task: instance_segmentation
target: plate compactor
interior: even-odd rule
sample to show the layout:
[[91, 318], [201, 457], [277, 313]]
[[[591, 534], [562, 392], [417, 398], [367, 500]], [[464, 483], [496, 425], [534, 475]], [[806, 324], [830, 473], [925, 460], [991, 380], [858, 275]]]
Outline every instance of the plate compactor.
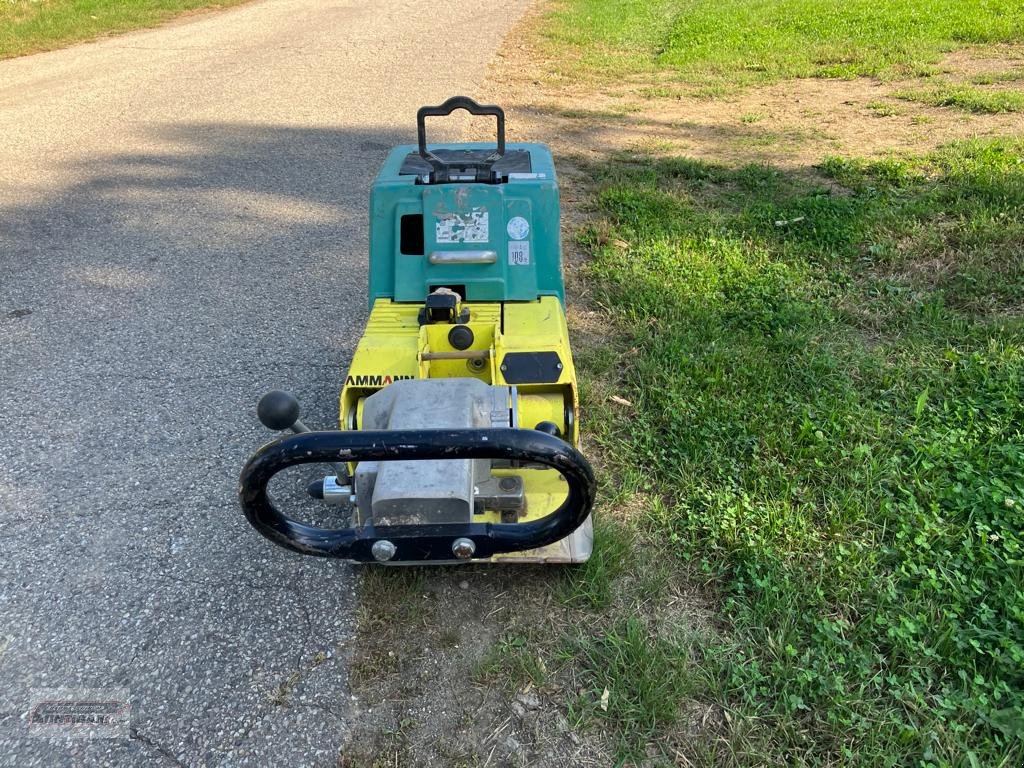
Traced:
[[[592, 548], [591, 510], [596, 489], [592, 469], [576, 448], [579, 437], [577, 384], [568, 339], [560, 258], [559, 192], [551, 152], [542, 144], [506, 144], [504, 111], [456, 96], [437, 107], [422, 107], [417, 114], [418, 146], [398, 146], [388, 156], [373, 185], [370, 210], [369, 319], [340, 392], [340, 430], [310, 432], [300, 420], [296, 399], [283, 391], [268, 392], [258, 404], [259, 419], [270, 429], [295, 432], [259, 448], [242, 470], [239, 495], [246, 518], [266, 538], [299, 553], [381, 563], [500, 561], [577, 563], [587, 560]], [[319, 528], [284, 515], [267, 492], [271, 477], [292, 465], [327, 463], [334, 473], [308, 486], [311, 497], [338, 508], [346, 528]], [[457, 109], [497, 119], [497, 143], [426, 144], [426, 117], [447, 116]]]

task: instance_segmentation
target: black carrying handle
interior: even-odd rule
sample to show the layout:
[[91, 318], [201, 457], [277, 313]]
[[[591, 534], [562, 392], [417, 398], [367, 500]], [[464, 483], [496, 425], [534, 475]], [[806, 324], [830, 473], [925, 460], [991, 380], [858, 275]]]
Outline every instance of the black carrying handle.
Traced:
[[[342, 431], [308, 432], [279, 439], [262, 447], [249, 459], [240, 476], [239, 499], [249, 523], [268, 539], [292, 551], [310, 555], [370, 562], [375, 560], [371, 550], [376, 541], [387, 540], [396, 545], [393, 561], [431, 561], [456, 559], [451, 548], [457, 538], [471, 539], [475, 546], [474, 559], [487, 558], [494, 554], [527, 550], [551, 544], [570, 534], [586, 520], [594, 503], [596, 484], [590, 464], [576, 449], [557, 437], [535, 430], [500, 428], [461, 430]], [[541, 464], [554, 468], [567, 480], [567, 499], [554, 511], [541, 519], [525, 523], [455, 523], [389, 526], [366, 525], [359, 528], [323, 529], [291, 519], [278, 510], [268, 497], [267, 486], [272, 477], [289, 466], [311, 463], [430, 459], [500, 459]]]
[[483, 161], [459, 161], [457, 168], [473, 168], [479, 171], [488, 172], [493, 164], [504, 156], [506, 147], [505, 136], [505, 116], [502, 108], [495, 105], [482, 105], [465, 96], [454, 96], [437, 106], [423, 106], [417, 112], [418, 151], [420, 156], [431, 165], [434, 171], [435, 181], [448, 181], [448, 168], [456, 166], [445, 162], [427, 149], [426, 128], [426, 117], [446, 117], [460, 108], [474, 115], [496, 117], [496, 151], [492, 153]]

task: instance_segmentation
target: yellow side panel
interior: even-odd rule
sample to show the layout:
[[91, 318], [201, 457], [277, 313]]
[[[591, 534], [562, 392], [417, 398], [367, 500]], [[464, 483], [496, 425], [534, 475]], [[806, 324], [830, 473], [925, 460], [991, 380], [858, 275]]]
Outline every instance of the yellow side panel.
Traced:
[[[573, 445], [578, 445], [578, 420], [579, 408], [577, 392], [576, 376], [569, 344], [567, 323], [559, 300], [555, 297], [543, 297], [535, 303], [505, 303], [503, 329], [495, 342], [495, 357], [500, 362], [507, 352], [556, 351], [563, 367], [558, 381], [553, 384], [517, 384], [520, 397], [550, 392], [562, 392], [572, 415], [572, 424], [562, 432], [570, 437]], [[496, 373], [498, 384], [506, 383], [498, 366]], [[560, 425], [564, 424], [564, 418], [555, 419], [547, 418]], [[531, 427], [537, 422], [525, 423], [521, 426]]]

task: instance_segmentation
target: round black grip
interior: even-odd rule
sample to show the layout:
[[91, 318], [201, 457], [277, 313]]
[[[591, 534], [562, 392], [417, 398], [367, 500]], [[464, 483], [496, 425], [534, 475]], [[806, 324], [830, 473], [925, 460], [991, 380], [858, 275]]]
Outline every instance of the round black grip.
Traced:
[[[486, 558], [498, 553], [528, 550], [554, 543], [570, 534], [585, 521], [593, 506], [596, 488], [593, 472], [587, 460], [567, 442], [536, 430], [501, 428], [461, 430], [360, 431], [310, 432], [282, 438], [263, 446], [251, 457], [241, 473], [239, 496], [244, 513], [254, 528], [271, 541], [298, 553], [368, 562], [375, 560], [371, 551], [374, 542], [385, 539], [396, 545], [395, 561], [453, 560], [452, 545], [457, 538], [470, 538], [476, 546], [474, 558]], [[555, 511], [540, 519], [525, 523], [450, 523], [436, 524], [327, 529], [319, 528], [288, 518], [271, 503], [266, 487], [273, 476], [287, 467], [308, 463], [431, 459], [501, 459], [541, 464], [554, 468], [567, 480], [568, 496]]]
[[424, 106], [417, 111], [418, 153], [426, 160], [437, 159], [434, 155], [427, 150], [426, 129], [425, 121], [426, 117], [440, 117], [449, 115], [457, 109], [463, 109], [473, 115], [490, 116], [496, 117], [497, 149], [492, 157], [499, 158], [505, 154], [505, 116], [502, 108], [495, 105], [482, 105], [465, 96], [453, 96], [438, 106]]

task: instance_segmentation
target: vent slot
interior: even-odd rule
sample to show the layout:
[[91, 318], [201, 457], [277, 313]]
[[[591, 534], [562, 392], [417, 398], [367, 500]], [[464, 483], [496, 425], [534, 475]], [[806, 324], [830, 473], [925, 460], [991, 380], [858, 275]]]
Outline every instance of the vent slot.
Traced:
[[409, 214], [400, 216], [400, 253], [404, 255], [425, 255], [424, 227], [424, 218], [422, 214]]

